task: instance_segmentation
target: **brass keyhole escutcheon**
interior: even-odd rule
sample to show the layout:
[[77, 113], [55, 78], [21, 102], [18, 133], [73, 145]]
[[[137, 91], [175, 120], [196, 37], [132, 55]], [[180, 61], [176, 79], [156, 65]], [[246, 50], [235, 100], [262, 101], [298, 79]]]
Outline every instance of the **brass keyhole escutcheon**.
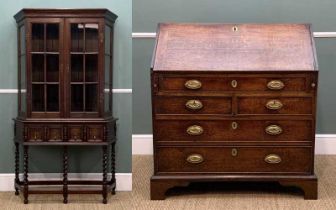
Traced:
[[237, 32], [238, 30], [238, 26], [233, 26], [232, 29], [233, 32]]
[[94, 134], [93, 139], [96, 140], [96, 136]]
[[57, 138], [56, 134], [53, 138], [55, 141]]
[[75, 140], [77, 140], [77, 136], [75, 134], [74, 139]]
[[238, 84], [237, 80], [232, 80], [231, 82], [231, 86], [234, 88], [235, 88], [239, 85]]
[[236, 157], [238, 154], [238, 150], [235, 148], [234, 147], [231, 151], [231, 155], [234, 157]]
[[317, 85], [314, 83], [312, 83], [311, 86], [313, 88]]
[[37, 140], [37, 132], [34, 132], [34, 140]]
[[236, 130], [238, 127], [238, 123], [236, 122], [232, 122], [231, 125], [232, 129]]

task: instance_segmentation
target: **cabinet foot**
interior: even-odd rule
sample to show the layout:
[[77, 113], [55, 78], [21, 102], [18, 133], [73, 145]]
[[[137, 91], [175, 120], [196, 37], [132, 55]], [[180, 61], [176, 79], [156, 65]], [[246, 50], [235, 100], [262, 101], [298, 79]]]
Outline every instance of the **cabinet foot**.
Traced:
[[15, 189], [15, 194], [16, 196], [19, 195], [19, 190], [17, 189]]
[[179, 186], [188, 186], [189, 184], [189, 182], [176, 180], [165, 180], [153, 179], [152, 177], [150, 185], [150, 194], [151, 200], [164, 200], [166, 197], [166, 195], [165, 195], [168, 189]]
[[310, 180], [306, 180], [280, 181], [279, 183], [284, 186], [292, 186], [300, 188], [303, 191], [305, 200], [317, 200], [318, 198], [318, 184], [317, 179], [312, 179]]

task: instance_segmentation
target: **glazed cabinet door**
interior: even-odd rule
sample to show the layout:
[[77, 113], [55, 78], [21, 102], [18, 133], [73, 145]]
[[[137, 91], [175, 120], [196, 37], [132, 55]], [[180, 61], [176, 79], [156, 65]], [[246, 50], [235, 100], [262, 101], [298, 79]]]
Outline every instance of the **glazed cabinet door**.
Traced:
[[75, 18], [66, 19], [66, 61], [67, 69], [66, 67], [67, 80], [66, 84], [67, 88], [67, 112], [70, 117], [96, 117], [100, 116], [102, 103], [99, 99], [103, 98], [103, 86], [101, 80], [103, 76], [102, 76], [104, 49], [104, 43], [103, 20], [90, 18], [91, 19]]
[[63, 18], [55, 18], [41, 19], [36, 18], [28, 20], [28, 35], [27, 48], [28, 76], [27, 74], [28, 82], [28, 100], [27, 107], [32, 118], [33, 117], [60, 117], [63, 110], [61, 103], [63, 97], [62, 92], [62, 81], [63, 61], [62, 57], [63, 47]]

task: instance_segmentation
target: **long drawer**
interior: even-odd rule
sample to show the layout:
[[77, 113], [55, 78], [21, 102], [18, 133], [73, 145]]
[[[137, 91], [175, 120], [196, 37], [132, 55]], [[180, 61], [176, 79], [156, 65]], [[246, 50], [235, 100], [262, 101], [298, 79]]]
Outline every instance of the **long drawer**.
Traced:
[[285, 174], [292, 173], [310, 173], [312, 170], [312, 147], [156, 147], [156, 167], [158, 173], [225, 173], [281, 173]]
[[[104, 136], [104, 131], [107, 129], [104, 129], [104, 125], [100, 124], [73, 124], [69, 125], [57, 124], [32, 124], [30, 125], [26, 125], [26, 137], [24, 140], [28, 142], [63, 142], [67, 141], [72, 142], [100, 142], [105, 141]], [[112, 134], [107, 134], [110, 135]]]
[[213, 121], [209, 120], [157, 120], [155, 128], [157, 141], [176, 142], [188, 142], [192, 143], [196, 142], [229, 141], [254, 141], [285, 142], [302, 141], [311, 142], [312, 138], [313, 125], [311, 120], [243, 120], [232, 118], [232, 120], [217, 120]]
[[214, 75], [212, 74], [184, 75], [165, 74], [161, 74], [158, 79], [158, 90], [163, 92], [180, 91], [196, 91], [200, 92], [217, 91], [307, 91], [311, 88], [308, 83], [309, 74], [283, 75], [282, 76], [269, 74], [262, 74], [264, 75], [256, 74], [243, 75], [228, 74], [227, 75], [221, 74]]

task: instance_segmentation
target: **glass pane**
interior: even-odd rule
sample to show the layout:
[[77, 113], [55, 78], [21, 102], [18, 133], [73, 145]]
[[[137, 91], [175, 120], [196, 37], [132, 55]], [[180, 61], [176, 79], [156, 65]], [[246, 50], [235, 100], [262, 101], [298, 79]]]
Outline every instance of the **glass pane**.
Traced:
[[59, 25], [57, 24], [47, 24], [46, 33], [46, 51], [51, 52], [58, 52], [59, 48]]
[[20, 88], [21, 96], [20, 94], [21, 100], [21, 112], [26, 112], [26, 56], [21, 56], [20, 59], [21, 73], [20, 84]]
[[32, 51], [39, 52], [45, 51], [44, 50], [44, 24], [37, 23], [33, 23], [32, 26]]
[[55, 54], [47, 54], [46, 57], [47, 64], [46, 66], [47, 82], [58, 82], [59, 80], [59, 55]]
[[72, 84], [71, 87], [71, 111], [83, 111], [83, 85], [79, 84]]
[[86, 69], [85, 76], [85, 81], [88, 82], [97, 82], [98, 64], [98, 55], [86, 55], [85, 66], [85, 71]]
[[42, 54], [33, 54], [32, 57], [32, 81], [35, 82], [43, 82], [44, 80], [44, 55]]
[[47, 111], [59, 111], [59, 88], [57, 84], [48, 84], [47, 87]]
[[98, 24], [85, 24], [85, 51], [88, 52], [98, 52], [98, 43], [99, 45], [98, 38]]
[[44, 111], [44, 85], [38, 84], [33, 84], [32, 87], [32, 111]]
[[105, 62], [104, 73], [105, 71], [104, 80], [104, 109], [106, 112], [110, 111], [110, 106], [109, 104], [111, 92], [110, 85], [110, 66], [111, 59], [110, 56], [105, 56]]
[[71, 24], [71, 51], [74, 52], [83, 52], [84, 48], [83, 48], [84, 30], [84, 25], [82, 24]]
[[93, 111], [97, 111], [97, 85], [95, 84], [88, 84], [87, 86], [86, 84], [85, 95], [86, 101], [85, 103], [86, 111], [93, 112]]
[[77, 55], [71, 55], [71, 82], [82, 82], [83, 80], [83, 55], [79, 55], [75, 54]]
[[25, 27], [24, 25], [20, 27], [20, 52], [21, 56], [23, 54], [25, 54], [26, 47], [25, 44], [26, 46], [25, 39]]
[[105, 38], [105, 54], [108, 54], [109, 56], [110, 52], [110, 45], [111, 43], [110, 44], [111, 39], [110, 41], [111, 35], [111, 28], [109, 26], [105, 25], [105, 36], [104, 34]]

